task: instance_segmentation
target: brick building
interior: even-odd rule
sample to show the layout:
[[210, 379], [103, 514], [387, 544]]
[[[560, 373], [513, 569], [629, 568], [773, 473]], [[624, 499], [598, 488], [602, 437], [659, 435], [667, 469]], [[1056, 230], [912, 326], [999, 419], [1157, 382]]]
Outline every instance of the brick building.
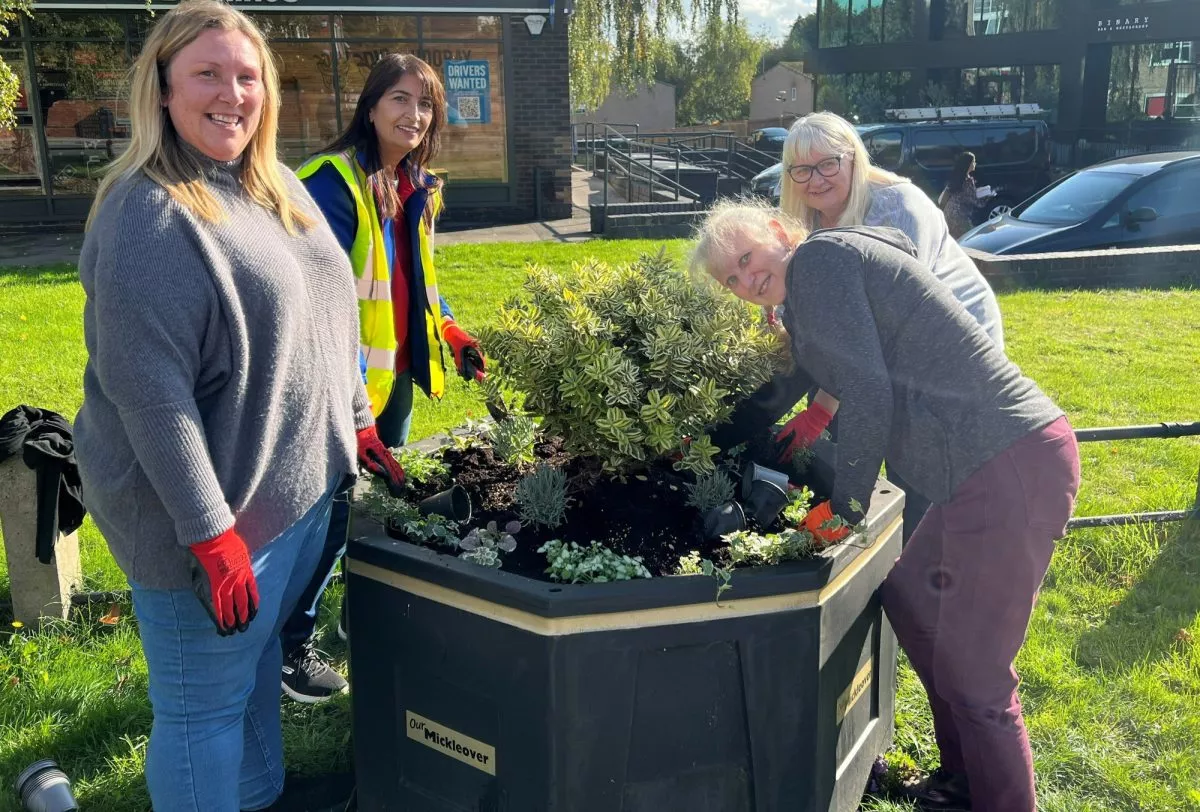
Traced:
[[[435, 169], [446, 180], [447, 222], [517, 222], [570, 216], [570, 128], [567, 19], [568, 0], [442, 0], [437, 14], [420, 13], [431, 6], [398, 0], [226, 0], [253, 16], [268, 37], [279, 62], [282, 99], [280, 157], [293, 168], [333, 138], [352, 114], [359, 90], [374, 62], [386, 52], [416, 52], [443, 76], [450, 103], [450, 122]], [[0, 55], [22, 80], [15, 130], [0, 130], [0, 224], [82, 221], [105, 165], [126, 147], [129, 137], [127, 73], [153, 23], [144, 0], [37, 0], [32, 16], [0, 44]], [[162, 11], [175, 3], [153, 0], [154, 10]]]

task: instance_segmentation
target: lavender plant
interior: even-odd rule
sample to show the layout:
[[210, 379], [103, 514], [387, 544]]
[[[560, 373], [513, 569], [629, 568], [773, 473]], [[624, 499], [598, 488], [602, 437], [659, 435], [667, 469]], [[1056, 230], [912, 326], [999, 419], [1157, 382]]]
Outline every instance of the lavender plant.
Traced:
[[523, 478], [518, 484], [514, 492], [514, 501], [517, 503], [522, 520], [550, 528], [558, 527], [564, 521], [567, 498], [566, 489], [566, 475], [561, 471], [546, 465], [540, 465], [533, 473]]

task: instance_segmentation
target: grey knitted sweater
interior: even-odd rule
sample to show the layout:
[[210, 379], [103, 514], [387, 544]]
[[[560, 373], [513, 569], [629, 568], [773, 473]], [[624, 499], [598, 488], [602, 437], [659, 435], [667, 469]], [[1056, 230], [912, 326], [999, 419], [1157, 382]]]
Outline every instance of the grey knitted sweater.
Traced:
[[252, 551], [263, 547], [300, 518], [339, 477], [356, 469], [355, 430], [373, 423], [357, 364], [358, 315], [349, 262], [299, 180], [282, 166], [290, 197], [318, 223], [294, 238], [285, 231], [278, 217], [251, 200], [241, 189], [241, 161], [222, 165], [193, 152], [227, 217], [216, 226], [200, 220], [174, 201], [162, 187], [140, 174], [117, 184], [104, 202], [83, 244], [79, 271], [86, 296], [83, 331], [89, 357], [84, 374], [84, 401], [74, 426], [84, 500], [120, 566], [132, 583], [149, 588], [183, 588], [189, 585], [187, 545], [213, 538], [234, 525]]
[[949, 290], [912, 253], [911, 243], [897, 230], [863, 227], [818, 231], [798, 247], [788, 268], [785, 321], [796, 360], [820, 387], [838, 399], [839, 441], [831, 507], [846, 519], [858, 518], [851, 501], [867, 508], [883, 459], [919, 493], [935, 503], [944, 503], [970, 474], [1021, 437], [1054, 421], [1064, 413], [1001, 351]]

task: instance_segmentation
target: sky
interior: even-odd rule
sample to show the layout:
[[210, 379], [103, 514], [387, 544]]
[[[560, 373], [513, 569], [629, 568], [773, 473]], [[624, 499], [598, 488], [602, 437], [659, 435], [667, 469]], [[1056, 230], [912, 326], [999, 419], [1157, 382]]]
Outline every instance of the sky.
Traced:
[[775, 41], [780, 41], [786, 37], [797, 17], [814, 11], [816, 7], [816, 0], [739, 0], [739, 15], [746, 20], [750, 33], [762, 34]]

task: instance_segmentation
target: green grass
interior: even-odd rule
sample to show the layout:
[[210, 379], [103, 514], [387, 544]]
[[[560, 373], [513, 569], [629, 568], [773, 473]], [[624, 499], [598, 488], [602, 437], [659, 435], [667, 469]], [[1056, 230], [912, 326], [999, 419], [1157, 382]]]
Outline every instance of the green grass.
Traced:
[[[1200, 649], [1200, 530], [1171, 526], [1080, 531], [1061, 541], [1018, 664], [1044, 810], [1060, 812], [1087, 810], [1200, 810]], [[40, 634], [0, 634], [0, 810], [16, 809], [7, 789], [18, 770], [40, 756], [60, 759], [88, 810], [126, 810], [148, 807], [140, 773], [151, 716], [145, 699], [146, 677], [135, 628], [127, 618], [112, 627], [96, 622], [102, 607], [74, 622], [53, 624]], [[1114, 291], [1093, 293], [1021, 293], [1002, 296], [1010, 354], [1069, 414], [1077, 428], [1200, 418], [1200, 291]], [[0, 411], [22, 402], [74, 415], [80, 403], [82, 294], [71, 266], [0, 272]], [[1085, 445], [1079, 515], [1187, 507], [1195, 496], [1200, 441], [1188, 438]], [[527, 260], [563, 268], [588, 255], [620, 262], [661, 244], [644, 242], [593, 242], [581, 245], [527, 244], [449, 246], [438, 250], [442, 290], [468, 330], [487, 321], [518, 284]], [[285, 731], [289, 770], [318, 774], [349, 767], [349, 701], [343, 698], [318, 708], [285, 704]], [[914, 674], [901, 664], [895, 758], [909, 758], [925, 769], [937, 764], [928, 711]], [[477, 392], [455, 379], [441, 403], [417, 400], [414, 439], [486, 414]], [[81, 531], [86, 579], [90, 588], [121, 589], [126, 584], [90, 521]], [[341, 586], [334, 584], [322, 615], [323, 646], [338, 659], [346, 653], [332, 632]], [[905, 807], [880, 800], [870, 807], [878, 812], [898, 812]], [[8, 597], [7, 569], [0, 563], [0, 602]], [[685, 243], [665, 242], [668, 252], [682, 257]], [[9, 610], [0, 608], [0, 628], [8, 627]]]

